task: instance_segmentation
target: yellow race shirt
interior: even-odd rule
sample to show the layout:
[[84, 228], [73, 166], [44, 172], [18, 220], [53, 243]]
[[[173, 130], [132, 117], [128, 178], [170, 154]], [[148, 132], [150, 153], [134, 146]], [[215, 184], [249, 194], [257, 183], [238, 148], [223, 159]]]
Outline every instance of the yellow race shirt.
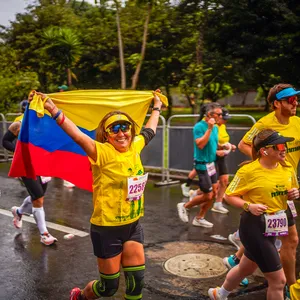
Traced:
[[21, 114], [21, 115], [15, 118], [14, 122], [18, 122], [16, 121], [22, 122], [23, 116], [24, 118], [24, 114]]
[[273, 112], [263, 117], [256, 123], [252, 127], [245, 135], [242, 140], [248, 145], [252, 145], [252, 141], [254, 136], [264, 129], [272, 129], [278, 132], [283, 136], [290, 137], [294, 137], [295, 140], [287, 143], [287, 149], [286, 160], [292, 165], [296, 173], [300, 157], [300, 118], [296, 116], [290, 117], [289, 124], [284, 125], [284, 124], [279, 123], [275, 115], [275, 112]]
[[230, 137], [226, 129], [226, 125], [224, 124], [218, 125], [217, 123], [218, 129], [218, 141], [220, 145], [223, 145], [229, 142], [230, 138]]
[[92, 224], [100, 226], [117, 226], [129, 224], [139, 219], [144, 213], [144, 201], [143, 196], [140, 200], [132, 201], [127, 201], [128, 185], [127, 182], [128, 177], [138, 175], [143, 175], [144, 171], [139, 154], [145, 145], [145, 138], [141, 135], [137, 135], [133, 141], [129, 150], [123, 153], [119, 152], [109, 143], [100, 143], [95, 140], [97, 151], [97, 162], [89, 157], [92, 166], [93, 182], [93, 204], [94, 208], [92, 216], [90, 220]]
[[258, 159], [250, 163], [241, 167], [238, 171], [225, 192], [229, 196], [236, 196], [243, 197], [244, 200], [254, 204], [262, 204], [268, 206], [267, 213], [273, 213], [278, 211], [287, 209], [287, 194], [288, 190], [295, 187], [298, 188], [298, 184], [295, 172], [292, 166], [287, 162], [288, 167], [283, 167], [280, 163], [275, 169], [267, 169], [263, 168]]

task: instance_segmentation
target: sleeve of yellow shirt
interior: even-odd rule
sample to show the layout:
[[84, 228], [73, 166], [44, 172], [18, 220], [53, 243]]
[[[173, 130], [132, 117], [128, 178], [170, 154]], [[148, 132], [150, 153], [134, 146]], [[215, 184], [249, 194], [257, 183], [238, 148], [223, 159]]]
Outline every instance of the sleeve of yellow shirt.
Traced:
[[246, 180], [246, 175], [245, 168], [247, 165], [238, 170], [238, 171], [231, 182], [230, 183], [225, 192], [226, 195], [231, 196], [242, 196], [249, 191], [249, 187]]
[[242, 139], [244, 143], [249, 144], [247, 145], [252, 145], [252, 141], [255, 136], [264, 129], [264, 125], [260, 120], [252, 126], [250, 130], [246, 133]]

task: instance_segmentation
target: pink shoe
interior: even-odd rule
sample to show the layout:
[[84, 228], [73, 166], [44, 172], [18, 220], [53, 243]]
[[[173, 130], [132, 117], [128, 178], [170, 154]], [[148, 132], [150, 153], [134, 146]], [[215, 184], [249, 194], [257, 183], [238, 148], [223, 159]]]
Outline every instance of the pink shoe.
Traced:
[[54, 237], [50, 234], [46, 232], [47, 233], [45, 233], [41, 235], [41, 240], [40, 238], [41, 243], [42, 243], [48, 246], [54, 244], [56, 241], [57, 243], [57, 238]]
[[79, 297], [78, 297], [81, 293], [81, 292], [80, 288], [76, 287], [72, 289], [70, 293], [70, 300], [79, 300]]
[[17, 211], [18, 207], [14, 206], [11, 209], [11, 211], [13, 215], [13, 225], [14, 223], [15, 228], [19, 229], [22, 228], [22, 220], [20, 216], [18, 215]]

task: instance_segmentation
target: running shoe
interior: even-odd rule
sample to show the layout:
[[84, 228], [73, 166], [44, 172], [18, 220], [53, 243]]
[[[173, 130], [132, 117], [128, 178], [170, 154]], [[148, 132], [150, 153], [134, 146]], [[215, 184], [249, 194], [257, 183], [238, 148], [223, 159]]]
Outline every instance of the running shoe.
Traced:
[[233, 258], [234, 258], [234, 255], [230, 255], [229, 257], [224, 257], [223, 260], [224, 265], [229, 269], [231, 269], [236, 266], [238, 265]]
[[195, 217], [193, 220], [192, 225], [196, 226], [209, 228], [213, 227], [213, 223], [209, 222], [203, 218], [204, 219], [199, 219]]
[[214, 213], [215, 212], [223, 214], [227, 214], [229, 211], [229, 210], [225, 208], [221, 202], [217, 202], [219, 203], [214, 203], [213, 208], [211, 209]]
[[194, 197], [196, 197], [198, 193], [197, 190], [190, 190], [189, 193], [189, 201], [192, 201]]
[[81, 292], [80, 288], [76, 287], [72, 289], [70, 293], [70, 300], [77, 300], [81, 299], [79, 297], [81, 293]]
[[14, 206], [11, 209], [11, 210], [13, 217], [13, 223], [15, 227], [15, 228], [19, 229], [22, 228], [22, 215], [21, 218], [17, 212], [18, 207]]
[[187, 183], [183, 183], [182, 185], [181, 183], [181, 188], [183, 196], [185, 197], [189, 197], [190, 186], [189, 188], [186, 184]]
[[41, 243], [42, 243], [48, 246], [53, 244], [58, 241], [57, 238], [54, 237], [50, 234], [46, 232], [45, 233], [41, 235], [41, 240], [40, 238]]
[[229, 299], [227, 297], [225, 298], [221, 298], [220, 294], [219, 293], [219, 289], [221, 288], [217, 287], [215, 288], [210, 288], [208, 291], [209, 298], [212, 300], [225, 300]]
[[64, 186], [68, 188], [72, 188], [76, 186], [70, 182], [69, 182], [65, 180], [64, 181]]
[[178, 203], [177, 206], [179, 218], [180, 218], [182, 222], [187, 223], [189, 222], [188, 211], [184, 206], [185, 203], [181, 202], [182, 203]]
[[235, 247], [239, 250], [242, 244], [239, 238], [237, 238], [236, 233], [232, 233], [234, 234], [229, 234], [228, 239]]
[[275, 245], [275, 246], [278, 252], [280, 252], [282, 245], [282, 244], [281, 240], [277, 239], [276, 238]]
[[240, 283], [239, 285], [244, 287], [248, 286], [249, 282], [250, 281], [246, 278], [244, 278]]

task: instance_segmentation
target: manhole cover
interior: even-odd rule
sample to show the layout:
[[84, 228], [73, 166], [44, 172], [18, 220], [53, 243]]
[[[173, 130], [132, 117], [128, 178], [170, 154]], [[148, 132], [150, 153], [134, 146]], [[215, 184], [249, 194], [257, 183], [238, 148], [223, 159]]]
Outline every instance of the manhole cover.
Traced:
[[170, 273], [179, 276], [189, 278], [207, 278], [216, 277], [226, 273], [227, 270], [223, 263], [222, 258], [213, 255], [205, 254], [199, 254], [192, 253], [188, 254], [184, 254], [173, 257], [167, 260], [164, 264], [165, 269]]

